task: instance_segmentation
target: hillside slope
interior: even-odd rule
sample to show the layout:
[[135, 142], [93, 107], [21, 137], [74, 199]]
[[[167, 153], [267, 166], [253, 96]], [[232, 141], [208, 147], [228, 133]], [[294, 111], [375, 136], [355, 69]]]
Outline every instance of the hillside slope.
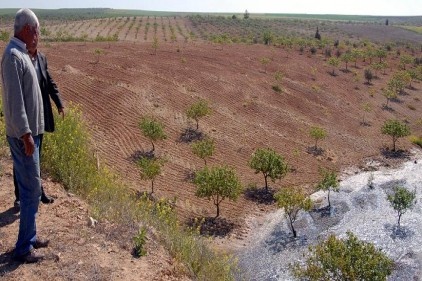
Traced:
[[88, 226], [89, 216], [89, 206], [76, 196], [68, 193], [58, 184], [47, 179], [43, 181], [47, 193], [55, 198], [55, 202], [50, 205], [40, 205], [37, 221], [38, 236], [51, 240], [49, 247], [39, 251], [46, 256], [46, 260], [36, 265], [26, 264], [19, 264], [11, 259], [14, 246], [16, 242], [19, 224], [19, 213], [13, 206], [14, 196], [13, 191], [12, 164], [11, 160], [2, 158], [0, 162], [1, 172], [0, 187], [0, 280], [16, 280], [188, 280], [176, 268], [173, 260], [153, 236], [147, 242], [147, 256], [138, 259], [131, 256], [132, 244], [132, 237], [137, 233], [137, 226], [128, 229], [102, 221], [94, 227]]
[[[180, 141], [181, 134], [194, 123], [188, 121], [184, 112], [193, 103], [199, 99], [207, 99], [213, 111], [210, 116], [200, 120], [199, 127], [201, 131], [216, 140], [216, 154], [208, 161], [210, 165], [226, 164], [234, 167], [244, 186], [253, 185], [263, 187], [263, 177], [249, 168], [247, 163], [254, 150], [260, 147], [271, 147], [284, 156], [294, 170], [285, 178], [271, 185], [275, 189], [290, 185], [297, 185], [311, 188], [318, 179], [318, 168], [325, 167], [340, 169], [354, 165], [362, 165], [368, 158], [379, 157], [386, 147], [391, 146], [391, 139], [380, 134], [380, 128], [385, 119], [396, 118], [407, 121], [415, 135], [422, 135], [420, 121], [422, 114], [421, 94], [422, 88], [421, 83], [413, 83], [413, 88], [405, 90], [395, 103], [390, 103], [392, 110], [384, 110], [385, 99], [380, 92], [391, 76], [398, 68], [399, 59], [390, 53], [388, 59], [389, 69], [370, 85], [366, 84], [362, 75], [369, 62], [358, 62], [357, 69], [350, 63], [347, 72], [342, 64], [333, 76], [329, 74], [332, 70], [323, 57], [320, 50], [313, 56], [283, 49], [259, 45], [231, 45], [222, 47], [204, 43], [188, 44], [161, 44], [155, 56], [150, 44], [114, 43], [53, 43], [41, 48], [49, 59], [49, 66], [67, 103], [73, 102], [80, 105], [90, 125], [94, 141], [101, 162], [111, 166], [137, 190], [148, 191], [151, 183], [141, 181], [134, 160], [139, 153], [151, 150], [151, 144], [141, 133], [138, 127], [139, 119], [145, 115], [153, 115], [165, 124], [168, 139], [156, 144], [156, 153], [168, 159], [163, 174], [155, 180], [157, 197], [178, 198], [177, 205], [181, 218], [187, 219], [196, 216], [212, 216], [216, 210], [207, 199], [199, 199], [194, 196], [195, 188], [188, 180], [189, 174], [203, 166], [203, 161], [192, 154], [190, 144]], [[241, 223], [246, 216], [261, 208], [243, 197], [234, 203], [224, 200], [222, 207], [222, 216]], [[307, 152], [315, 143], [309, 136], [310, 126], [320, 126], [328, 131], [328, 138], [318, 144], [325, 152], [319, 157]], [[280, 85], [283, 91], [280, 95], [271, 89], [275, 83], [274, 74], [278, 70], [286, 75]], [[363, 103], [370, 103], [372, 111], [365, 115], [371, 126], [362, 126]], [[399, 140], [399, 148], [407, 149], [412, 145], [406, 140]], [[267, 66], [260, 63], [263, 57], [271, 58], [271, 62]], [[102, 49], [102, 54], [96, 56], [95, 49]]]

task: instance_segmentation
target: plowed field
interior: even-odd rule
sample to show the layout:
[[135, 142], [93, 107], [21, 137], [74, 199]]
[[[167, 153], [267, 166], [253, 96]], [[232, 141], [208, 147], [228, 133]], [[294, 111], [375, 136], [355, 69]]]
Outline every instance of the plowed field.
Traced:
[[[340, 170], [347, 167], [363, 165], [368, 158], [381, 158], [381, 149], [391, 145], [391, 139], [380, 134], [380, 128], [385, 119], [396, 118], [407, 121], [415, 135], [422, 135], [421, 119], [422, 115], [422, 84], [413, 82], [413, 89], [405, 89], [406, 95], [400, 95], [397, 102], [390, 103], [392, 110], [382, 109], [385, 101], [380, 89], [385, 86], [392, 73], [398, 69], [399, 59], [389, 54], [389, 69], [370, 85], [365, 84], [363, 72], [368, 63], [358, 62], [357, 68], [349, 64], [349, 71], [344, 71], [344, 64], [336, 72], [337, 76], [329, 75], [333, 68], [328, 66], [320, 51], [314, 56], [300, 55], [298, 51], [292, 51], [260, 45], [231, 45], [222, 47], [204, 43], [174, 44], [166, 43], [160, 44], [157, 54], [152, 56], [151, 43], [51, 43], [40, 48], [47, 55], [51, 72], [58, 85], [67, 104], [71, 102], [80, 105], [91, 130], [102, 163], [113, 168], [136, 190], [145, 191], [150, 190], [150, 182], [142, 181], [132, 156], [151, 149], [151, 143], [142, 135], [138, 125], [141, 117], [147, 115], [154, 116], [165, 124], [166, 140], [156, 143], [156, 154], [167, 158], [163, 174], [155, 180], [156, 194], [161, 197], [177, 198], [177, 209], [183, 219], [202, 215], [215, 216], [215, 208], [208, 200], [195, 198], [195, 186], [186, 179], [195, 170], [203, 167], [203, 161], [192, 154], [190, 144], [179, 141], [182, 132], [194, 123], [186, 119], [185, 110], [200, 98], [207, 100], [212, 109], [212, 114], [200, 120], [198, 129], [216, 141], [216, 154], [208, 161], [209, 165], [228, 165], [234, 167], [244, 186], [256, 184], [257, 188], [264, 186], [264, 178], [248, 167], [248, 161], [255, 148], [270, 147], [282, 154], [293, 169], [284, 179], [269, 184], [274, 190], [288, 186], [302, 186], [311, 189], [319, 179], [318, 169], [323, 166]], [[239, 223], [247, 216], [264, 207], [241, 196], [237, 202], [223, 201], [221, 215]], [[317, 144], [325, 151], [317, 157], [307, 152], [314, 142], [309, 136], [310, 126], [319, 126], [327, 129], [328, 137]], [[280, 83], [282, 93], [275, 92], [271, 87], [276, 84], [274, 73], [279, 70], [286, 75]], [[372, 110], [365, 115], [371, 126], [360, 125], [364, 113], [362, 103], [371, 103]], [[408, 140], [402, 139], [398, 143], [399, 148], [408, 149], [412, 146]], [[259, 61], [264, 57], [271, 58], [271, 62], [265, 66]], [[95, 49], [103, 49], [98, 62], [95, 53]]]

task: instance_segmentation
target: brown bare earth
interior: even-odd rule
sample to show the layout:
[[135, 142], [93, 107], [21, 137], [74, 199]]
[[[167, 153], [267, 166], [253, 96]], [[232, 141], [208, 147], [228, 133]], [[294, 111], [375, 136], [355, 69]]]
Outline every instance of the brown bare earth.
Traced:
[[[181, 134], [194, 124], [186, 118], [185, 110], [198, 99], [208, 100], [213, 113], [199, 121], [199, 130], [216, 141], [216, 154], [208, 161], [208, 165], [227, 165], [234, 167], [243, 185], [263, 187], [265, 178], [248, 167], [248, 160], [255, 149], [269, 146], [285, 157], [292, 170], [286, 177], [269, 185], [274, 191], [287, 186], [301, 186], [310, 191], [318, 180], [318, 169], [323, 166], [340, 170], [352, 166], [363, 167], [369, 158], [387, 162], [383, 154], [391, 144], [391, 139], [380, 134], [381, 123], [390, 118], [397, 118], [408, 123], [414, 135], [422, 135], [422, 84], [414, 82], [388, 109], [382, 108], [386, 101], [380, 91], [398, 68], [399, 59], [392, 54], [388, 56], [389, 69], [367, 85], [362, 75], [369, 62], [359, 61], [356, 68], [351, 62], [346, 72], [344, 64], [335, 70], [336, 77], [329, 74], [333, 70], [324, 59], [321, 49], [316, 55], [261, 45], [230, 45], [222, 47], [200, 42], [171, 44], [161, 42], [155, 56], [150, 43], [50, 43], [39, 48], [48, 56], [50, 70], [60, 89], [67, 105], [79, 104], [88, 122], [101, 163], [113, 168], [134, 190], [147, 191], [151, 187], [149, 182], [141, 181], [134, 159], [139, 153], [151, 150], [151, 143], [141, 134], [138, 124], [142, 116], [152, 115], [164, 123], [168, 139], [156, 144], [156, 155], [164, 156], [167, 160], [163, 174], [154, 182], [157, 197], [176, 198], [177, 211], [182, 221], [201, 216], [215, 216], [215, 207], [208, 200], [195, 197], [195, 187], [188, 179], [192, 172], [203, 167], [203, 161], [192, 154], [190, 144], [180, 140]], [[183, 278], [175, 275], [171, 260], [161, 246], [153, 244], [147, 259], [135, 260], [130, 256], [130, 246], [122, 246], [115, 240], [107, 239], [107, 232], [87, 227], [87, 206], [75, 197], [68, 194], [55, 183], [47, 182], [47, 190], [58, 199], [52, 206], [41, 206], [39, 220], [40, 234], [52, 238], [52, 252], [60, 253], [59, 261], [46, 261], [50, 275], [43, 274], [44, 266], [24, 266], [11, 270], [9, 265], [4, 263], [13, 247], [18, 220], [16, 216], [9, 216], [13, 200], [9, 162], [2, 175], [0, 195], [1, 216], [7, 215], [12, 221], [0, 229], [0, 270], [9, 267], [6, 280], [18, 280], [23, 274], [28, 280], [35, 275], [54, 280], [78, 280], [79, 276], [104, 276], [98, 279], [141, 280], [162, 280]], [[234, 235], [240, 239], [247, 230], [243, 226], [246, 219], [276, 207], [259, 204], [242, 196], [235, 202], [223, 201], [220, 215], [235, 224]], [[311, 125], [327, 129], [328, 137], [318, 144], [324, 151], [320, 156], [308, 152], [315, 142], [308, 136]], [[278, 70], [286, 75], [280, 84], [283, 93], [276, 93], [271, 87], [276, 84], [274, 74]], [[362, 103], [371, 103], [372, 111], [366, 114], [369, 126], [361, 125], [363, 110]], [[398, 141], [398, 148], [408, 150], [413, 146], [406, 138]], [[259, 61], [264, 57], [272, 58], [266, 67]], [[104, 50], [97, 63], [96, 49]]]
[[[349, 64], [349, 72], [340, 67], [335, 77], [329, 74], [332, 70], [320, 54], [314, 56], [300, 55], [298, 51], [287, 52], [282, 49], [259, 45], [233, 45], [222, 48], [209, 44], [161, 45], [156, 56], [152, 55], [151, 44], [83, 44], [72, 43], [66, 44], [52, 44], [47, 48], [43, 48], [50, 60], [50, 67], [66, 101], [80, 104], [91, 129], [101, 161], [112, 167], [137, 190], [149, 190], [150, 183], [141, 181], [133, 158], [141, 152], [149, 151], [152, 147], [149, 141], [143, 137], [138, 127], [140, 117], [152, 114], [166, 125], [167, 140], [156, 144], [156, 153], [167, 158], [164, 174], [155, 181], [158, 196], [178, 199], [177, 205], [181, 218], [187, 219], [193, 216], [210, 216], [216, 212], [211, 202], [194, 197], [195, 187], [187, 179], [190, 173], [203, 166], [203, 161], [192, 154], [190, 144], [180, 141], [181, 135], [191, 124], [184, 113], [189, 106], [200, 98], [207, 100], [212, 108], [212, 114], [200, 121], [199, 127], [202, 132], [216, 140], [216, 153], [209, 162], [212, 166], [225, 164], [235, 168], [244, 186], [255, 184], [259, 187], [263, 187], [263, 176], [254, 174], [247, 163], [254, 150], [260, 147], [271, 147], [284, 156], [293, 169], [285, 178], [270, 186], [276, 189], [289, 185], [311, 187], [318, 179], [318, 169], [323, 166], [340, 170], [346, 167], [363, 164], [366, 158], [380, 157], [381, 150], [392, 144], [390, 139], [380, 134], [380, 126], [386, 119], [397, 118], [408, 121], [414, 135], [421, 135], [421, 129], [421, 83], [416, 83], [396, 102], [391, 103], [391, 110], [384, 109], [385, 100], [380, 89], [385, 86], [392, 72], [388, 70], [370, 85], [366, 84], [362, 74], [366, 64], [359, 61], [357, 68]], [[222, 207], [222, 216], [240, 221], [256, 208], [256, 204], [241, 197], [236, 203], [225, 201]], [[307, 152], [315, 143], [309, 136], [310, 126], [319, 126], [327, 129], [328, 137], [319, 143], [324, 152], [319, 157]], [[286, 75], [281, 84], [284, 93], [278, 94], [271, 88], [275, 83], [274, 74], [278, 69]], [[363, 112], [362, 105], [368, 101], [373, 109], [366, 117], [371, 126], [361, 126]], [[97, 47], [105, 51], [97, 64], [94, 52]], [[389, 62], [392, 69], [397, 69], [398, 58], [390, 57]], [[412, 145], [406, 140], [399, 140], [399, 147], [406, 149]], [[260, 61], [263, 56], [273, 60], [265, 68]], [[316, 69], [316, 76], [312, 76], [312, 68]], [[357, 73], [358, 80], [354, 79], [353, 71]]]
[[13, 249], [16, 242], [19, 223], [19, 210], [13, 207], [14, 196], [13, 191], [12, 165], [11, 160], [2, 159], [0, 164], [2, 168], [0, 183], [0, 280], [7, 280], [188, 280], [178, 273], [173, 260], [158, 242], [153, 239], [147, 240], [147, 256], [140, 258], [135, 258], [131, 256], [132, 245], [131, 240], [138, 228], [135, 224], [132, 228], [125, 228], [125, 232], [121, 231], [118, 226], [102, 221], [94, 227], [89, 226], [89, 206], [75, 195], [66, 192], [59, 184], [52, 182], [48, 179], [44, 179], [43, 185], [47, 193], [56, 199], [52, 205], [40, 204], [37, 222], [38, 235], [42, 238], [50, 239], [51, 243], [48, 248], [37, 250], [47, 258], [37, 265], [16, 263], [12, 259]]

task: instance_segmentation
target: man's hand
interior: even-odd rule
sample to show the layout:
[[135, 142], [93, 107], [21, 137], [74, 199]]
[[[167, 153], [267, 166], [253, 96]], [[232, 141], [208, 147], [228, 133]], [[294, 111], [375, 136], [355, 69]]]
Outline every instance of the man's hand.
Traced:
[[59, 114], [62, 115], [63, 120], [65, 116], [64, 110], [63, 106], [62, 108], [59, 108], [58, 111]]
[[27, 156], [31, 156], [34, 152], [35, 150], [35, 146], [34, 141], [31, 134], [30, 133], [26, 133], [28, 134], [23, 135], [22, 139], [23, 139], [25, 151], [25, 155]]

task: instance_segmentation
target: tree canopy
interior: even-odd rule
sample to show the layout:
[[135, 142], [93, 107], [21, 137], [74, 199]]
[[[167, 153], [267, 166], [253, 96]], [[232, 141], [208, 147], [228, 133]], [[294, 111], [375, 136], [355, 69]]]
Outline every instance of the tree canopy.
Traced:
[[198, 187], [197, 188], [195, 195], [201, 198], [207, 198], [210, 200], [212, 199], [214, 204], [217, 209], [216, 217], [219, 217], [220, 213], [220, 204], [223, 200], [227, 198], [234, 201], [238, 198], [242, 190], [241, 184], [234, 170], [226, 166], [221, 167], [217, 167], [219, 166], [210, 168], [206, 167], [196, 172], [194, 180], [194, 184]]
[[154, 193], [154, 181], [157, 176], [161, 174], [161, 169], [164, 164], [165, 160], [157, 158], [153, 158], [141, 157], [137, 163], [140, 170], [140, 174], [141, 180], [151, 180], [151, 193]]
[[140, 120], [139, 126], [144, 136], [151, 140], [152, 146], [152, 153], [155, 149], [154, 142], [159, 140], [163, 140], [167, 138], [166, 134], [164, 132], [164, 125], [160, 122], [150, 117], [145, 117]]
[[326, 241], [321, 242], [314, 247], [310, 247], [310, 253], [304, 267], [297, 263], [293, 267], [293, 272], [296, 277], [305, 280], [315, 281], [324, 280], [336, 281], [353, 280], [386, 280], [386, 277], [390, 275], [393, 269], [394, 262], [380, 249], [375, 248], [373, 244], [359, 240], [352, 232], [347, 232], [347, 239], [340, 239], [331, 234]]
[[398, 139], [402, 137], [409, 136], [410, 134], [410, 129], [407, 124], [404, 123], [398, 120], [392, 119], [385, 121], [381, 129], [382, 134], [384, 134], [388, 135], [392, 137], [393, 145], [393, 151], [396, 151], [396, 143]]
[[328, 169], [320, 169], [320, 174], [322, 177], [316, 188], [318, 190], [328, 191], [328, 207], [331, 207], [330, 196], [330, 191], [332, 190], [336, 192], [340, 191], [339, 190], [339, 183], [337, 179], [337, 173]]
[[312, 203], [311, 199], [304, 194], [301, 190], [297, 190], [293, 188], [283, 188], [282, 190], [276, 193], [274, 197], [275, 197], [278, 207], [284, 209], [284, 211], [289, 220], [290, 227], [292, 231], [294, 237], [297, 237], [297, 234], [293, 224], [296, 220], [299, 212], [301, 210], [309, 211], [312, 207]]
[[204, 160], [205, 165], [207, 165], [206, 158], [212, 156], [214, 152], [215, 146], [214, 142], [213, 140], [209, 138], [205, 138], [205, 139], [194, 142], [191, 147], [194, 154], [200, 158]]
[[196, 122], [196, 130], [200, 129], [199, 128], [199, 119], [208, 115], [211, 113], [211, 109], [209, 108], [208, 103], [204, 100], [199, 100], [199, 101], [193, 104], [187, 109], [186, 113], [187, 117], [195, 120]]
[[259, 148], [253, 153], [249, 162], [249, 166], [253, 169], [255, 169], [255, 173], [261, 173], [264, 175], [265, 183], [265, 188], [268, 192], [268, 185], [267, 178], [269, 177], [273, 182], [277, 179], [284, 177], [287, 173], [289, 169], [287, 164], [282, 156], [278, 154], [273, 150], [269, 148]]
[[388, 195], [387, 198], [393, 208], [397, 211], [398, 219], [398, 225], [400, 228], [400, 223], [401, 217], [406, 211], [410, 209], [415, 205], [416, 201], [415, 202], [416, 196], [416, 192], [412, 192], [403, 187], [399, 186], [396, 186], [393, 193]]

